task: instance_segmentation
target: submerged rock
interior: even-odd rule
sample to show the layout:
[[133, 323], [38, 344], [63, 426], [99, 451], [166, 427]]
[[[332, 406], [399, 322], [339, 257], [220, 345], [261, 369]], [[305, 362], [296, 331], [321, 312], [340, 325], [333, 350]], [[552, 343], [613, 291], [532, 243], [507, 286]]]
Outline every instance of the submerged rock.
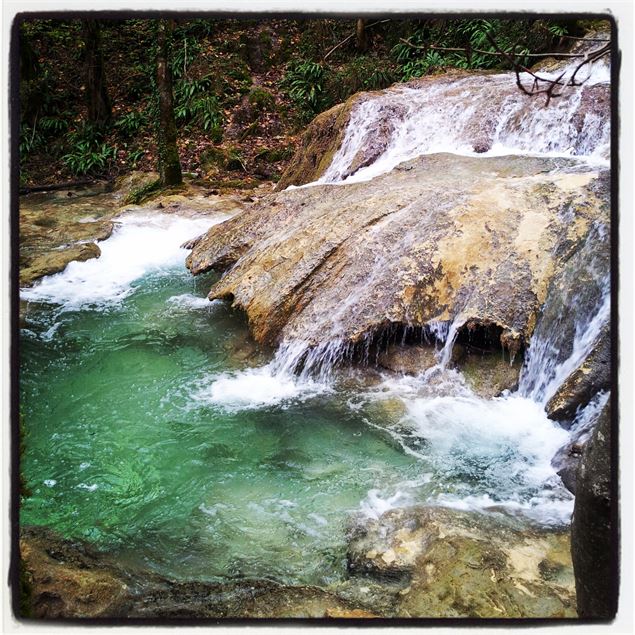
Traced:
[[117, 560], [114, 555], [98, 552], [82, 541], [64, 539], [50, 530], [40, 527], [22, 528], [20, 541], [21, 569], [20, 599], [21, 616], [41, 619], [96, 618], [303, 618], [359, 619], [376, 616], [372, 612], [361, 608], [327, 590], [310, 586], [288, 586], [265, 580], [243, 580], [220, 583], [169, 580], [148, 571], [141, 571]]
[[608, 619], [615, 616], [617, 608], [618, 574], [617, 561], [618, 548], [616, 530], [614, 523], [616, 517], [612, 492], [611, 410], [608, 402], [603, 410], [594, 432], [584, 451], [577, 476], [576, 495], [571, 531], [572, 553], [576, 584], [578, 613], [581, 618], [599, 618]]
[[329, 341], [357, 343], [396, 325], [424, 327], [454, 320], [472, 330], [481, 326], [498, 335], [500, 345], [514, 353], [528, 342], [551, 280], [587, 234], [593, 221], [599, 219], [608, 224], [607, 192], [594, 186], [599, 172], [572, 160], [515, 156], [479, 158], [442, 154], [419, 157], [370, 182], [333, 186], [325, 185], [285, 191], [267, 198], [232, 219], [211, 229], [195, 246], [186, 263], [194, 275], [212, 269], [226, 272], [210, 293], [210, 298], [228, 299], [246, 311], [255, 340], [272, 344], [299, 339], [311, 345]]
[[[376, 520], [362, 521], [351, 530], [348, 554], [349, 569], [360, 585], [369, 580], [385, 585], [393, 594], [392, 615], [408, 617], [477, 617], [481, 618], [538, 617], [575, 617], [575, 598], [567, 532], [522, 530], [491, 517], [446, 509], [413, 507], [388, 511]], [[348, 597], [355, 595], [349, 583]]]
[[42, 528], [23, 528], [20, 539], [21, 573], [23, 595], [20, 599], [24, 617], [45, 618], [79, 618], [124, 617], [131, 607], [131, 590], [116, 566], [85, 544], [63, 540], [53, 532]]

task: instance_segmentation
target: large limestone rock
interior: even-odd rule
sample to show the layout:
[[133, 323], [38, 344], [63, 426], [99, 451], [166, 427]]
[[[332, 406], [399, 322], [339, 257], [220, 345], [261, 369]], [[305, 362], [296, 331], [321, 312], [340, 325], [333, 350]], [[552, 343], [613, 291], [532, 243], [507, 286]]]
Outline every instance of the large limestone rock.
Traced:
[[575, 574], [577, 597], [577, 608], [580, 618], [612, 618], [616, 614], [618, 581], [617, 559], [618, 549], [615, 521], [616, 517], [612, 491], [611, 411], [608, 402], [600, 417], [596, 428], [584, 451], [577, 476], [575, 504], [571, 530], [572, 556]]
[[[357, 579], [383, 586], [393, 594], [392, 613], [398, 617], [476, 617], [481, 618], [538, 617], [575, 617], [575, 595], [567, 532], [521, 530], [508, 523], [483, 515], [438, 508], [415, 507], [388, 511], [378, 519], [363, 521], [352, 529], [348, 553], [349, 570]], [[354, 586], [348, 592], [354, 596]]]
[[472, 330], [482, 328], [498, 335], [501, 344], [514, 353], [528, 342], [552, 278], [582, 244], [594, 221], [609, 222], [608, 185], [606, 174], [572, 160], [515, 156], [480, 158], [442, 154], [419, 157], [368, 183], [314, 186], [277, 193], [210, 231], [196, 243], [186, 263], [194, 274], [215, 269], [226, 273], [211, 290], [209, 298], [225, 298], [246, 311], [253, 334], [259, 342], [277, 344], [286, 340], [302, 340], [311, 346], [326, 341], [356, 343], [396, 325], [420, 326], [454, 319]]

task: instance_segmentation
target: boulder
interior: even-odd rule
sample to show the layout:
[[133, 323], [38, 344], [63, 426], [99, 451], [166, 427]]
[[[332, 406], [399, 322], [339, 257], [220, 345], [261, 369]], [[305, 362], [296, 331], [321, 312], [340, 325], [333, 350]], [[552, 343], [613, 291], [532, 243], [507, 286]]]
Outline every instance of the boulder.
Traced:
[[617, 609], [618, 581], [618, 550], [615, 501], [613, 497], [612, 476], [612, 459], [611, 408], [608, 402], [602, 412], [593, 434], [584, 451], [578, 470], [575, 503], [571, 531], [571, 549], [575, 575], [578, 613], [581, 618], [609, 619], [615, 616]]
[[287, 169], [283, 174], [276, 186], [276, 191], [281, 191], [291, 185], [299, 185], [317, 180], [325, 172], [344, 137], [351, 110], [359, 95], [355, 95], [344, 103], [339, 104], [320, 114], [311, 122], [302, 136], [300, 144]]
[[210, 291], [210, 298], [228, 299], [246, 312], [253, 335], [258, 342], [274, 345], [299, 339], [310, 346], [333, 341], [348, 345], [361, 344], [396, 326], [426, 328], [445, 322], [474, 330], [481, 327], [497, 334], [499, 343], [513, 354], [528, 342], [551, 280], [586, 237], [594, 220], [609, 223], [608, 191], [595, 185], [601, 173], [572, 160], [515, 156], [481, 158], [441, 154], [422, 156], [368, 182], [339, 185], [321, 185], [284, 191], [265, 198], [248, 210], [215, 227], [197, 242], [186, 263], [194, 275], [213, 269], [226, 273]]
[[359, 585], [382, 584], [393, 593], [393, 615], [413, 617], [467, 617], [490, 618], [529, 617], [575, 617], [575, 597], [567, 531], [537, 531], [519, 528], [501, 518], [440, 508], [413, 507], [388, 511], [376, 520], [359, 519], [349, 532], [348, 566], [352, 576], [359, 579]]

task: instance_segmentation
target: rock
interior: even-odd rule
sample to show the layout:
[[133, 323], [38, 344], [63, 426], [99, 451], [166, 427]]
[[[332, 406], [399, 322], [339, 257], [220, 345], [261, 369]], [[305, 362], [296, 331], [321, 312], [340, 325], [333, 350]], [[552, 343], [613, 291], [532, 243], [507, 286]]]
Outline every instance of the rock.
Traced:
[[456, 366], [462, 373], [468, 386], [478, 395], [487, 399], [500, 396], [504, 390], [514, 391], [518, 386], [519, 377], [522, 366], [522, 360], [518, 357], [511, 363], [501, 352], [483, 353], [469, 352], [460, 360]]
[[82, 541], [64, 539], [54, 532], [42, 527], [24, 527], [20, 537], [21, 574], [19, 603], [22, 617], [45, 619], [106, 618], [291, 618], [362, 618], [375, 616], [368, 611], [326, 590], [309, 586], [288, 586], [265, 580], [242, 580], [219, 584], [195, 581], [177, 581], [164, 578], [150, 571], [135, 569], [128, 563], [118, 561], [114, 555], [96, 551]]
[[558, 464], [557, 473], [560, 477], [564, 485], [571, 493], [575, 494], [576, 490], [577, 472], [584, 448], [584, 444], [573, 441], [562, 448], [553, 459], [552, 464]]
[[334, 107], [320, 114], [311, 122], [302, 136], [300, 145], [285, 171], [276, 186], [276, 191], [282, 191], [290, 185], [298, 185], [316, 180], [323, 174], [328, 167], [344, 136], [351, 110], [359, 95], [355, 95], [345, 102]]
[[476, 141], [473, 145], [473, 151], [476, 153], [484, 153], [490, 150], [491, 146], [491, 141], [482, 139]]
[[609, 222], [608, 192], [595, 185], [600, 173], [570, 160], [526, 157], [464, 157], [442, 154], [421, 156], [369, 182], [295, 189], [264, 197], [241, 214], [212, 229], [197, 244], [185, 263], [194, 274], [214, 269], [226, 273], [211, 290], [210, 297], [227, 299], [246, 312], [255, 340], [274, 346], [285, 340], [302, 340], [310, 346], [329, 341], [360, 344], [387, 329], [402, 326], [421, 328], [455, 319], [464, 326], [498, 334], [497, 341], [513, 354], [528, 342], [551, 281], [583, 241], [594, 221]]
[[402, 374], [416, 375], [439, 363], [437, 356], [438, 351], [434, 346], [411, 345], [392, 345], [387, 348], [389, 349], [379, 354], [377, 364], [381, 367], [394, 372]]
[[392, 613], [398, 616], [421, 617], [476, 617], [481, 618], [538, 617], [575, 617], [575, 595], [567, 532], [521, 530], [506, 522], [482, 515], [439, 508], [414, 508], [390, 510], [376, 520], [366, 520], [351, 530], [348, 554], [349, 569], [360, 585], [367, 585], [367, 580], [382, 583], [393, 593]]
[[597, 393], [604, 390], [609, 390], [611, 386], [611, 347], [610, 326], [606, 324], [597, 339], [591, 351], [578, 367], [567, 377], [547, 404], [546, 408], [549, 418], [560, 421], [572, 419], [579, 408], [586, 406]]
[[582, 618], [593, 618], [610, 619], [615, 616], [617, 609], [618, 581], [618, 546], [615, 522], [616, 517], [612, 492], [611, 408], [608, 402], [601, 414], [596, 428], [584, 451], [577, 476], [576, 496], [571, 531], [572, 553], [576, 585], [578, 614]]
[[20, 598], [26, 616], [45, 619], [72, 618], [123, 617], [131, 607], [131, 597], [129, 588], [115, 568], [101, 561], [97, 554], [86, 547], [63, 541], [51, 532], [37, 528], [23, 530], [20, 542], [20, 553], [24, 580], [29, 592], [27, 597]]

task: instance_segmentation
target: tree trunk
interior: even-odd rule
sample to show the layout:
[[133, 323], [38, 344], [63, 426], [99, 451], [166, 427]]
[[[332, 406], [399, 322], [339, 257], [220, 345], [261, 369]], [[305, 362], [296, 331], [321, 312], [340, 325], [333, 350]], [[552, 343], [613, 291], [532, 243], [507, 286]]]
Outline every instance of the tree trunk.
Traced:
[[112, 114], [110, 100], [107, 92], [102, 53], [100, 28], [97, 20], [82, 20], [82, 35], [84, 43], [85, 55], [86, 87], [86, 94], [88, 117], [89, 121], [101, 126], [110, 120]]
[[159, 158], [159, 172], [162, 186], [182, 184], [182, 174], [177, 145], [177, 134], [174, 113], [172, 77], [168, 62], [169, 40], [172, 28], [172, 24], [166, 20], [159, 20], [157, 27], [157, 86], [159, 106], [158, 146]]
[[32, 127], [36, 124], [38, 116], [41, 110], [43, 101], [43, 92], [39, 86], [40, 68], [37, 55], [22, 28], [19, 32], [20, 88], [20, 98], [19, 102], [20, 110], [20, 122], [28, 122]]
[[367, 50], [368, 44], [366, 30], [366, 19], [358, 19], [356, 23], [356, 46], [359, 51], [364, 52]]

